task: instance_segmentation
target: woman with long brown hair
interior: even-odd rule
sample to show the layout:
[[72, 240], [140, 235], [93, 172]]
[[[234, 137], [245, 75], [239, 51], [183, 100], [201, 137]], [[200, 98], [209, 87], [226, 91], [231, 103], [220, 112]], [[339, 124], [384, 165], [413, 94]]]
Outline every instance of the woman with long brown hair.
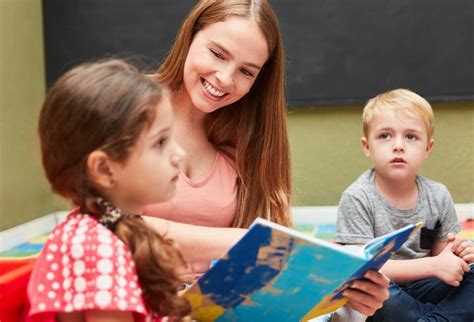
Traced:
[[[255, 218], [261, 217], [287, 226], [291, 226], [291, 186], [290, 155], [286, 125], [286, 108], [284, 78], [284, 51], [277, 17], [266, 0], [200, 0], [184, 20], [175, 42], [158, 71], [151, 77], [170, 87], [175, 118], [177, 140], [186, 152], [178, 182], [176, 196], [169, 202], [151, 205], [145, 209], [145, 220], [161, 232], [166, 232], [175, 239], [184, 255], [193, 265], [197, 273], [206, 272], [211, 260], [218, 259], [239, 239]], [[369, 314], [385, 300], [388, 281], [380, 274], [367, 281], [361, 281], [364, 288], [355, 289], [351, 301], [357, 309]]]

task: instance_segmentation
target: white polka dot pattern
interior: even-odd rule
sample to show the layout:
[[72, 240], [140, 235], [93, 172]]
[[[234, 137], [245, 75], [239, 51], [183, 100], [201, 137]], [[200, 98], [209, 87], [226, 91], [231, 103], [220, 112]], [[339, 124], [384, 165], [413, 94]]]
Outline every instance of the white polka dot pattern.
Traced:
[[77, 212], [72, 212], [64, 223], [60, 225], [51, 233], [32, 273], [28, 288], [28, 294], [31, 305], [30, 316], [40, 312], [51, 312], [52, 318], [54, 322], [54, 312], [70, 312], [88, 309], [102, 309], [134, 312], [146, 314], [145, 306], [141, 295], [142, 293], [129, 250], [114, 234], [91, 217], [86, 215], [77, 215]]

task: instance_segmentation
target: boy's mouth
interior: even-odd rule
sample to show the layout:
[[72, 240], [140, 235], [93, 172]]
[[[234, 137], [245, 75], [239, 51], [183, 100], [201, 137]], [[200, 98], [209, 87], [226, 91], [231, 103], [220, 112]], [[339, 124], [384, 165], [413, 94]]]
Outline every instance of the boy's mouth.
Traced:
[[389, 162], [397, 164], [403, 164], [407, 162], [402, 158], [401, 158], [398, 157], [393, 159]]

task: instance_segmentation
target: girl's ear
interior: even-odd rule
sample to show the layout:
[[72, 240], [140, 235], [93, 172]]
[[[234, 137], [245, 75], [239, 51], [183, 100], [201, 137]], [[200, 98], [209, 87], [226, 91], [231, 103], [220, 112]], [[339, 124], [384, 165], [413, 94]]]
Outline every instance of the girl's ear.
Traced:
[[101, 150], [96, 150], [89, 154], [87, 161], [87, 170], [89, 175], [92, 182], [98, 186], [98, 188], [107, 189], [111, 188], [115, 185], [115, 181], [114, 176], [112, 163], [113, 163], [108, 154]]
[[360, 141], [361, 143], [362, 148], [366, 157], [370, 157], [370, 151], [368, 141], [366, 137], [362, 137]]

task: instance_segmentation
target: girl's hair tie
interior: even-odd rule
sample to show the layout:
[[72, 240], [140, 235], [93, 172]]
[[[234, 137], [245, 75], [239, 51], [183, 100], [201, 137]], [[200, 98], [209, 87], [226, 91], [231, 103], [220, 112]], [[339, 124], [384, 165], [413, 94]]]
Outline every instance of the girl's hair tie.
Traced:
[[121, 219], [125, 218], [134, 217], [138, 217], [138, 215], [127, 213], [116, 207], [111, 203], [100, 197], [96, 198], [97, 205], [101, 208], [102, 214], [98, 217], [98, 221], [103, 225], [109, 229], [109, 230], [114, 231], [117, 224]]

